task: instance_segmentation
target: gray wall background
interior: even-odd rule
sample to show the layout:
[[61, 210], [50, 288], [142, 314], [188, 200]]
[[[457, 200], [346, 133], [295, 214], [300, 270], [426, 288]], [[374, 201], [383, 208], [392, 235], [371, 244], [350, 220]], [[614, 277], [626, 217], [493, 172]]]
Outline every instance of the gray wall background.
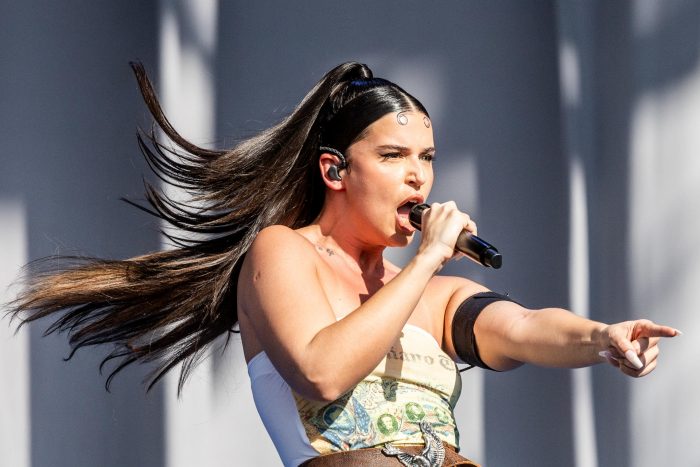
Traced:
[[[505, 267], [496, 272], [460, 261], [445, 272], [472, 277], [533, 307], [562, 306], [605, 322], [645, 317], [683, 329], [685, 336], [664, 343], [659, 369], [646, 379], [629, 380], [603, 364], [590, 370], [558, 370], [527, 367], [503, 374], [464, 372], [465, 391], [458, 407], [463, 453], [488, 466], [639, 466], [664, 465], [700, 466], [700, 451], [692, 444], [700, 426], [700, 411], [696, 396], [698, 362], [691, 344], [700, 327], [692, 317], [695, 289], [700, 282], [700, 254], [695, 246], [700, 223], [700, 131], [700, 1], [502, 1], [203, 2], [24, 1], [0, 1], [0, 207], [19, 215], [0, 217], [1, 238], [22, 238], [0, 245], [0, 267], [9, 278], [22, 262], [58, 252], [81, 252], [107, 257], [127, 257], [161, 247], [156, 224], [117, 198], [141, 196], [141, 175], [147, 173], [134, 141], [135, 127], [150, 124], [127, 63], [140, 58], [163, 91], [173, 77], [162, 74], [171, 35], [163, 34], [165, 13], [178, 23], [178, 49], [201, 57], [200, 65], [213, 92], [211, 131], [187, 125], [188, 108], [171, 109], [176, 126], [196, 143], [225, 146], [273, 123], [290, 110], [325, 71], [345, 60], [360, 60], [418, 97], [432, 113], [439, 156], [433, 200], [454, 199], [479, 221], [480, 232], [504, 253]], [[278, 459], [254, 412], [238, 343], [211, 356], [177, 401], [171, 379], [147, 395], [140, 383], [147, 369], [131, 370], [116, 380], [111, 395], [104, 391], [97, 367], [102, 351], [84, 351], [68, 364], [61, 360], [69, 350], [64, 336], [41, 338], [42, 324], [13, 338], [2, 321], [3, 352], [26, 359], [25, 370], [0, 359], [0, 428], [0, 465], [73, 466], [279, 465]], [[216, 17], [214, 50], [200, 43], [198, 15], [203, 8]], [[188, 98], [169, 93], [165, 103]], [[16, 398], [17, 387], [26, 388], [27, 398]], [[397, 261], [405, 260], [406, 252], [390, 252]], [[18, 259], [19, 243], [26, 245], [26, 254]], [[25, 457], [10, 452], [25, 449]]]

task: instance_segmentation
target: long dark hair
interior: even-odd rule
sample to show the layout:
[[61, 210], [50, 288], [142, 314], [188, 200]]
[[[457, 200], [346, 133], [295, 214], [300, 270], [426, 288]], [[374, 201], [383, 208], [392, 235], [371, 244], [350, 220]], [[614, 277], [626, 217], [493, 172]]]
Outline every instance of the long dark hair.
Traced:
[[122, 260], [76, 257], [44, 258], [28, 275], [28, 286], [11, 304], [10, 314], [26, 322], [50, 316], [56, 319], [45, 332], [68, 331], [72, 348], [69, 358], [81, 347], [109, 343], [114, 346], [99, 368], [114, 359], [118, 362], [106, 380], [106, 388], [119, 371], [134, 362], [158, 362], [148, 385], [149, 389], [172, 368], [182, 362], [178, 392], [192, 369], [215, 338], [230, 331], [237, 322], [236, 286], [243, 257], [259, 231], [275, 223], [297, 228], [313, 223], [323, 207], [325, 191], [318, 169], [319, 147], [326, 145], [343, 152], [374, 121], [387, 113], [414, 110], [428, 114], [419, 102], [395, 84], [373, 76], [368, 66], [348, 61], [327, 72], [290, 115], [276, 125], [228, 150], [211, 150], [194, 145], [178, 134], [165, 116], [141, 63], [131, 64], [146, 103], [156, 123], [172, 143], [166, 144], [157, 138], [155, 126], [149, 133], [138, 132], [138, 146], [154, 172], [166, 183], [187, 190], [192, 201], [176, 201], [146, 182], [146, 196], [149, 206], [137, 206], [192, 236], [163, 232], [176, 244], [176, 248]]

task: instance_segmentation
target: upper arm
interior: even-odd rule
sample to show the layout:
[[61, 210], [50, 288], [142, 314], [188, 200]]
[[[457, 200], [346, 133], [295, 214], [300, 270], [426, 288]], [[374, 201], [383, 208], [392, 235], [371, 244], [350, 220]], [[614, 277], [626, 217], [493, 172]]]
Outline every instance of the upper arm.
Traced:
[[[479, 356], [484, 363], [493, 369], [501, 371], [512, 369], [522, 364], [515, 360], [511, 357], [514, 343], [514, 332], [518, 325], [529, 311], [513, 301], [502, 300], [493, 302], [485, 306], [476, 319], [473, 331]], [[446, 309], [445, 316], [444, 349], [455, 361], [462, 361], [456, 354], [452, 337], [452, 326], [456, 311], [463, 302], [476, 293], [488, 291], [484, 286], [475, 287], [472, 283], [457, 287], [451, 296]]]
[[258, 342], [281, 374], [292, 385], [304, 377], [300, 373], [304, 357], [304, 350], [320, 330], [334, 323], [336, 319], [318, 277], [318, 257], [309, 241], [292, 230], [281, 226], [272, 226], [261, 231], [246, 255], [238, 282], [239, 307], [253, 331]]
[[457, 277], [451, 277], [448, 289], [448, 299], [445, 309], [443, 327], [443, 350], [455, 361], [461, 362], [455, 351], [452, 336], [452, 325], [455, 313], [460, 304], [469, 297], [480, 292], [489, 291], [486, 287], [466, 279]]

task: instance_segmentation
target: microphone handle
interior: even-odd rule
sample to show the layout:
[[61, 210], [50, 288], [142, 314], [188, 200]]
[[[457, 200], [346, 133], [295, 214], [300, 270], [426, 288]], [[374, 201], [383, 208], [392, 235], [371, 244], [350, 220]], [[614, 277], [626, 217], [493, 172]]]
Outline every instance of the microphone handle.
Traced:
[[[498, 270], [502, 265], [502, 256], [495, 247], [479, 237], [471, 234], [465, 229], [458, 236], [455, 246], [455, 250], [461, 252], [474, 261], [486, 267], [491, 267]], [[409, 216], [409, 220], [412, 225], [420, 231], [423, 211], [431, 207], [426, 204], [419, 204], [412, 207]]]

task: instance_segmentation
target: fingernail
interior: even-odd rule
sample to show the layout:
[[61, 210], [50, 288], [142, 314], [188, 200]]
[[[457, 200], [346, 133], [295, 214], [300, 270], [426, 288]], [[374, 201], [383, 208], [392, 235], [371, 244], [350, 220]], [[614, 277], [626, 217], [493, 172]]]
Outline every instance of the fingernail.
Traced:
[[683, 332], [677, 329], [675, 329], [676, 335], [678, 336], [683, 335]]
[[611, 352], [607, 350], [603, 350], [598, 353], [598, 355], [604, 358], [608, 359], [617, 360], [612, 354]]
[[625, 354], [626, 359], [637, 369], [639, 369], [643, 368], [643, 364], [637, 355], [634, 351], [630, 349], [630, 350], [626, 351]]

